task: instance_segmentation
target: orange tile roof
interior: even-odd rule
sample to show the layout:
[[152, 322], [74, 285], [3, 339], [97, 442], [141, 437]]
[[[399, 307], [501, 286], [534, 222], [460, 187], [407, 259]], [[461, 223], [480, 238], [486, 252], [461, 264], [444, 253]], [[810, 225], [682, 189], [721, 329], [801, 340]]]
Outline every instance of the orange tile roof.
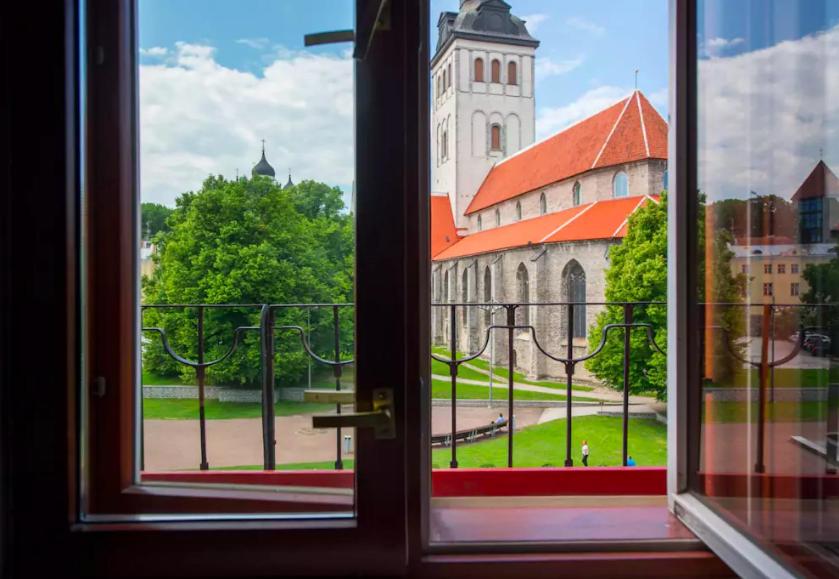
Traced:
[[452, 213], [451, 206], [448, 195], [431, 195], [431, 210], [431, 254], [432, 258], [455, 243], [462, 238], [458, 235]]
[[564, 180], [591, 170], [649, 158], [667, 159], [667, 126], [664, 120], [639, 90], [619, 102], [500, 162], [492, 168], [467, 209], [466, 215], [556, 182]]
[[470, 234], [434, 256], [435, 262], [532, 245], [590, 240], [622, 238], [626, 235], [628, 217], [645, 202], [650, 200], [657, 201], [657, 197], [641, 196], [628, 197], [595, 202], [496, 228]]

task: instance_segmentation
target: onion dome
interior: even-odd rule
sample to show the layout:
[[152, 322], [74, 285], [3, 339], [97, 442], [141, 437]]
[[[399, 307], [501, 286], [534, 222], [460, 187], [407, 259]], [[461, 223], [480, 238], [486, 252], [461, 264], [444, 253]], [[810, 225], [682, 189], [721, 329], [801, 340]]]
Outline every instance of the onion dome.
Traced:
[[273, 167], [267, 162], [265, 155], [265, 150], [264, 141], [263, 139], [262, 155], [260, 161], [253, 167], [252, 172], [252, 177], [260, 176], [264, 176], [269, 177], [273, 179], [275, 176], [275, 171]]

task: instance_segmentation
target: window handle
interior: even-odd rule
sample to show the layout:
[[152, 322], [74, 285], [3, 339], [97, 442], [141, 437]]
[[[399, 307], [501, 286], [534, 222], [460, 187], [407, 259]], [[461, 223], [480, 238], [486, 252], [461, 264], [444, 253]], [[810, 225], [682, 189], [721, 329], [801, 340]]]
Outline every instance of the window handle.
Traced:
[[[393, 414], [393, 394], [391, 389], [382, 388], [373, 390], [372, 410], [332, 415], [317, 415], [312, 417], [313, 428], [373, 428], [376, 439], [395, 439], [395, 424]], [[310, 395], [306, 400], [311, 401], [316, 399]], [[329, 392], [334, 395], [339, 392]]]

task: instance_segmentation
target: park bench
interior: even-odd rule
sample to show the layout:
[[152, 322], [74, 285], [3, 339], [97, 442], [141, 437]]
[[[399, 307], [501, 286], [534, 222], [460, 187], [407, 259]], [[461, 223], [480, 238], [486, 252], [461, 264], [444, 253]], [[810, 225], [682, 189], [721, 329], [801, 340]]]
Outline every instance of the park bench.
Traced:
[[[460, 441], [472, 442], [480, 438], [495, 436], [500, 430], [506, 430], [508, 422], [506, 419], [499, 423], [493, 422], [488, 425], [457, 431], [454, 436], [455, 440]], [[446, 434], [432, 435], [432, 445], [450, 446], [452, 438], [451, 432]]]

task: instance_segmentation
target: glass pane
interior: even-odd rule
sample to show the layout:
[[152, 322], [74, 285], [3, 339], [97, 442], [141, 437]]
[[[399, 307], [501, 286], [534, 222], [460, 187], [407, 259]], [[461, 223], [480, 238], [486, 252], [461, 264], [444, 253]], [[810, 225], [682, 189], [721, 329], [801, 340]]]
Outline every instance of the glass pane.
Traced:
[[801, 574], [833, 574], [839, 571], [839, 480], [836, 475], [839, 422], [839, 345], [837, 300], [839, 287], [839, 180], [834, 172], [839, 166], [839, 91], [835, 62], [839, 54], [839, 4], [817, 0], [769, 0], [762, 2], [698, 0], [698, 234], [700, 319], [704, 322], [701, 374], [699, 452], [693, 486], [714, 509], [744, 530], [757, 543]]
[[304, 34], [353, 28], [355, 4], [350, 0], [323, 0], [316, 3], [245, 1], [139, 0], [139, 102], [142, 221], [141, 269], [142, 374], [137, 393], [142, 415], [138, 464], [141, 481], [291, 486], [304, 493], [336, 495], [333, 510], [352, 511], [354, 431], [312, 428], [312, 415], [341, 413], [341, 404], [308, 401], [305, 390], [352, 391], [354, 343], [353, 272], [354, 86], [350, 43], [305, 48]]
[[[662, 186], [667, 160], [667, 2], [650, 0], [573, 2], [511, 0], [507, 2], [438, 0], [431, 1], [431, 82], [439, 82], [452, 63], [451, 91], [431, 94], [432, 159], [448, 159], [431, 167], [432, 380], [431, 385], [432, 542], [631, 539], [665, 539], [691, 536], [667, 511], [665, 492], [666, 467], [665, 365], [666, 279], [666, 197]], [[619, 522], [631, 512], [633, 526]], [[517, 72], [516, 83], [508, 82], [510, 69]]]

